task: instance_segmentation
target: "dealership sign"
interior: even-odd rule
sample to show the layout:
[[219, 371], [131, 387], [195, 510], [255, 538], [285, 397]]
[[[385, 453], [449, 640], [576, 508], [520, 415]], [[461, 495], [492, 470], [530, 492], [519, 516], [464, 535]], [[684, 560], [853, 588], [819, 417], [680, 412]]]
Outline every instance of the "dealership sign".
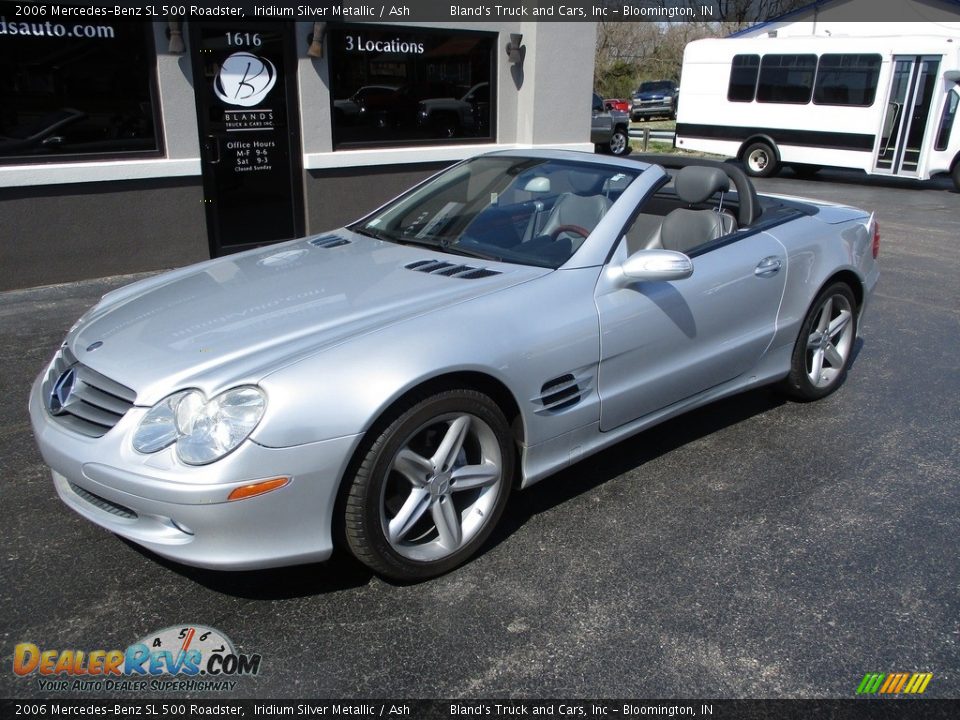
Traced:
[[277, 79], [277, 72], [273, 63], [267, 58], [258, 56], [246, 51], [234, 53], [226, 58], [221, 66], [214, 82], [214, 92], [221, 101], [231, 105], [246, 107], [256, 106], [263, 100], [274, 86]]

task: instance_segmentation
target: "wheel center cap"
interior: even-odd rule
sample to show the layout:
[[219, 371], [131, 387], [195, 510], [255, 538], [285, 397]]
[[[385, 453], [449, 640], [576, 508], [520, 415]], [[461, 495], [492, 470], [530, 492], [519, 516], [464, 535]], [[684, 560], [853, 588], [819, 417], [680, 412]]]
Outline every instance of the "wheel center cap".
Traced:
[[451, 474], [448, 470], [448, 472], [439, 473], [432, 478], [429, 484], [429, 488], [432, 496], [437, 497], [448, 494], [450, 489], [451, 478]]

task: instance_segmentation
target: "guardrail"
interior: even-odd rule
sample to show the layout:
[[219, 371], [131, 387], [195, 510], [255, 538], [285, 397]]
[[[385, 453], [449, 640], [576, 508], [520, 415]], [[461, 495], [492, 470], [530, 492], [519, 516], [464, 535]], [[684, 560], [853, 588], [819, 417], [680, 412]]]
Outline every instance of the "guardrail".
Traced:
[[672, 130], [662, 130], [646, 128], [638, 129], [632, 128], [628, 130], [628, 136], [632, 139], [637, 139], [642, 140], [642, 150], [647, 151], [649, 140], [663, 140], [668, 141], [674, 145], [676, 132]]

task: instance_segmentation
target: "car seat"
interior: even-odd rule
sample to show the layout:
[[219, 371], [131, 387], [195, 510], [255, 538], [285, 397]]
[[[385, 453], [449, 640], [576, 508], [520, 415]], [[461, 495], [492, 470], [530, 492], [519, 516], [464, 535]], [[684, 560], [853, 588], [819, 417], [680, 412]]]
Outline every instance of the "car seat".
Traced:
[[685, 166], [674, 176], [674, 185], [677, 196], [690, 207], [674, 209], [665, 217], [657, 230], [646, 245], [645, 249], [660, 248], [684, 252], [717, 238], [736, 231], [736, 220], [731, 214], [722, 211], [722, 195], [720, 208], [695, 210], [692, 206], [702, 204], [718, 192], [724, 193], [730, 190], [730, 178], [719, 168], [700, 166]]

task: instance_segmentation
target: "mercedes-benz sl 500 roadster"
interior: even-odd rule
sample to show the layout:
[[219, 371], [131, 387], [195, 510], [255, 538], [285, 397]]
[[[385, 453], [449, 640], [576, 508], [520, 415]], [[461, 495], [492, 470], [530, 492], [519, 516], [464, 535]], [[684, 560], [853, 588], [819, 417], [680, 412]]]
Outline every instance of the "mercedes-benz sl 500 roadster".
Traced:
[[671, 170], [654, 162], [559, 151], [509, 151], [484, 155], [453, 165], [353, 224], [327, 233], [232, 255], [142, 280], [109, 293], [77, 321], [33, 386], [29, 404], [35, 437], [61, 500], [85, 518], [164, 557], [206, 568], [247, 569], [324, 560], [338, 544], [382, 576], [408, 581], [435, 576], [461, 564], [484, 544], [514, 491], [661, 421], [725, 396], [770, 383], [802, 401], [822, 398], [842, 384], [854, 351], [858, 325], [878, 278], [879, 231], [872, 215], [859, 209], [795, 198], [760, 195], [735, 165], [693, 160]]

